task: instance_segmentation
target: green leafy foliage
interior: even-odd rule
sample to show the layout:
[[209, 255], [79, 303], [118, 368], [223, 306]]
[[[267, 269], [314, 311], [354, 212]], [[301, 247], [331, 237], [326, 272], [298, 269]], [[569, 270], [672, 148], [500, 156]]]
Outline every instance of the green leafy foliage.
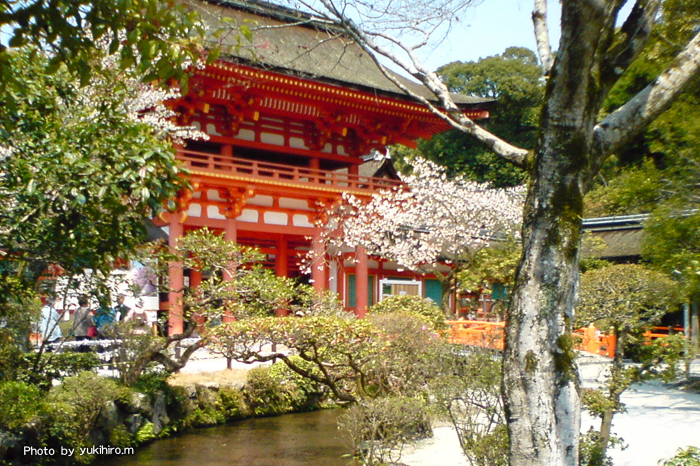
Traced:
[[154, 431], [154, 426], [152, 422], [146, 421], [139, 429], [136, 434], [135, 437], [137, 444], [143, 444], [148, 442], [157, 438], [157, 437]]
[[465, 269], [460, 272], [457, 277], [460, 289], [464, 291], [478, 291], [486, 288], [490, 288], [490, 283], [510, 284], [514, 278], [516, 269], [522, 253], [521, 245], [512, 238], [506, 241], [493, 244], [490, 247], [481, 249], [474, 254], [471, 267]]
[[11, 31], [11, 36], [7, 42], [0, 45], [0, 94], [13, 90], [14, 86], [21, 85], [22, 79], [6, 66], [13, 49], [26, 46], [38, 47], [53, 58], [41, 65], [41, 74], [53, 74], [63, 65], [85, 85], [93, 74], [100, 72], [99, 51], [104, 48], [119, 57], [118, 62], [121, 68], [135, 67], [148, 80], [159, 79], [165, 82], [171, 78], [186, 82], [184, 71], [186, 65], [198, 59], [202, 49], [202, 40], [205, 30], [196, 12], [185, 2], [142, 0], [123, 1], [119, 0], [59, 0], [48, 3], [37, 1], [6, 0], [0, 6], [0, 26], [4, 32]]
[[666, 273], [678, 281], [678, 287], [683, 296], [689, 299], [697, 299], [700, 282], [700, 215], [696, 212], [683, 212], [672, 206], [656, 210], [645, 224], [645, 235], [643, 243], [643, 253], [657, 268]]
[[[475, 62], [454, 62], [441, 67], [436, 71], [451, 91], [473, 96], [495, 99], [490, 117], [484, 126], [498, 136], [517, 146], [530, 149], [534, 147], [540, 107], [544, 96], [544, 83], [541, 69], [533, 52], [525, 48], [509, 47], [502, 54], [483, 58]], [[460, 173], [477, 182], [488, 182], [497, 187], [507, 187], [521, 185], [525, 179], [525, 172], [505, 162], [489, 151], [475, 144], [470, 137], [455, 130], [436, 135], [429, 141], [419, 141], [418, 151], [422, 156], [447, 167], [450, 174]], [[410, 169], [410, 160], [416, 151], [398, 149], [395, 153], [401, 167]]]
[[[688, 90], [642, 134], [629, 143], [607, 162], [601, 173], [598, 185], [586, 197], [587, 216], [621, 215], [635, 213], [651, 213], [651, 218], [645, 225], [643, 256], [655, 267], [667, 273], [678, 271], [675, 276], [687, 297], [693, 299], [697, 289], [696, 270], [693, 264], [697, 259], [698, 241], [700, 233], [696, 210], [698, 206], [698, 183], [700, 160], [697, 149], [700, 145], [700, 79], [695, 78]], [[642, 55], [626, 72], [610, 93], [604, 111], [610, 112], [653, 81], [661, 70], [671, 63], [682, 47], [695, 34], [700, 26], [700, 2], [696, 0], [666, 0], [663, 4], [662, 13], [652, 30], [652, 36]]]
[[417, 316], [425, 319], [429, 322], [434, 330], [440, 330], [446, 327], [444, 315], [443, 311], [431, 300], [423, 298], [419, 296], [410, 296], [392, 295], [381, 300], [370, 308], [368, 313], [369, 315], [400, 314]]
[[154, 127], [131, 115], [127, 103], [135, 99], [133, 82], [116, 73], [104, 77], [91, 88], [81, 88], [71, 75], [61, 69], [48, 76], [43, 70], [48, 58], [35, 50], [13, 50], [1, 53], [18, 83], [0, 96], [0, 200], [3, 206], [0, 216], [0, 249], [4, 252], [0, 262], [0, 316], [5, 317], [30, 304], [34, 293], [44, 292], [39, 277], [46, 272], [61, 270], [68, 277], [92, 268], [95, 277], [108, 275], [116, 259], [128, 257], [147, 235], [143, 220], [161, 212], [166, 201], [186, 185], [167, 135], [155, 132]]
[[666, 276], [640, 265], [630, 264], [619, 264], [589, 271], [582, 275], [580, 287], [580, 300], [577, 309], [577, 327], [583, 327], [595, 322], [598, 328], [606, 329], [612, 327], [619, 333], [628, 333], [638, 332], [647, 327], [656, 324], [663, 315], [670, 311], [676, 302], [675, 284]]
[[0, 425], [4, 428], [11, 431], [19, 430], [38, 420], [43, 414], [45, 410], [44, 403], [44, 394], [38, 387], [24, 382], [14, 381], [0, 383]]
[[277, 380], [270, 375], [270, 369], [266, 367], [259, 367], [249, 370], [245, 390], [246, 397], [254, 415], [259, 416], [284, 414], [289, 410], [290, 406], [286, 401], [281, 388]]
[[430, 381], [429, 390], [437, 414], [451, 423], [457, 432], [461, 447], [469, 463], [474, 466], [503, 466], [507, 465], [508, 439], [503, 404], [500, 391], [501, 375], [501, 359], [487, 349], [469, 349], [467, 354], [456, 351], [445, 353], [434, 363], [440, 367], [440, 376]]
[[[270, 366], [268, 374], [277, 384], [285, 402], [294, 412], [311, 410], [317, 408], [320, 401], [327, 396], [328, 390], [326, 387], [293, 371], [288, 365], [282, 362], [278, 362]], [[297, 356], [290, 356], [290, 360], [293, 365], [302, 368], [307, 371], [314, 371], [313, 363], [304, 360]]]
[[[594, 322], [598, 328], [607, 329], [617, 337], [617, 344], [609, 375], [602, 389], [585, 389], [582, 401], [591, 414], [601, 419], [601, 431], [589, 433], [584, 455], [589, 466], [599, 466], [609, 464], [607, 450], [618, 443], [610, 431], [614, 415], [625, 410], [620, 395], [635, 383], [653, 378], [674, 379], [684, 344], [681, 336], [673, 336], [657, 340], [646, 346], [641, 334], [644, 330], [656, 324], [664, 314], [670, 311], [677, 301], [673, 282], [667, 276], [634, 263], [610, 266], [589, 270], [581, 276], [580, 299], [576, 314], [579, 328]], [[624, 365], [623, 358], [626, 353], [634, 353], [639, 363], [629, 367]]]
[[[49, 403], [47, 419], [48, 445], [57, 448], [61, 446], [73, 448], [86, 447], [90, 445], [89, 437], [92, 430], [96, 425], [100, 415], [107, 402], [117, 400], [125, 396], [127, 392], [125, 388], [120, 387], [113, 381], [89, 372], [82, 372], [76, 376], [64, 379], [63, 383], [51, 390], [47, 399]], [[75, 457], [77, 462], [87, 463], [93, 460], [92, 455], [80, 455]]]
[[145, 238], [143, 218], [159, 214], [165, 202], [186, 185], [182, 179], [169, 140], [155, 134], [152, 127], [128, 115], [123, 105], [131, 90], [114, 75], [109, 89], [91, 89], [101, 94], [97, 100], [101, 105], [95, 109], [95, 99], [90, 99], [66, 73], [42, 74], [40, 64], [45, 60], [42, 56], [24, 52], [11, 54], [10, 67], [21, 80], [21, 88], [16, 91], [17, 105], [13, 110], [0, 96], [0, 130], [10, 154], [0, 159], [0, 193], [5, 199], [4, 205], [9, 206], [0, 217], [1, 246], [8, 254], [59, 265], [68, 273], [79, 272], [86, 268], [104, 270]]
[[[65, 353], [24, 353], [22, 359], [18, 375], [18, 379], [34, 385], [42, 389], [47, 391], [51, 388], [53, 380], [60, 380], [66, 377], [73, 377], [84, 371], [93, 371], [102, 363], [95, 353], [63, 352]], [[37, 363], [36, 358], [42, 359]], [[35, 370], [38, 366], [39, 371]]]
[[690, 447], [684, 450], [679, 450], [677, 454], [672, 458], [668, 460], [663, 461], [663, 463], [659, 462], [664, 466], [700, 466], [700, 449], [696, 447]]
[[377, 399], [363, 400], [349, 408], [338, 420], [339, 428], [345, 432], [353, 449], [355, 457], [364, 465], [371, 466], [376, 465], [395, 464], [399, 461], [405, 445], [427, 437], [432, 436], [428, 411], [425, 401], [419, 398], [397, 397], [385, 397]]

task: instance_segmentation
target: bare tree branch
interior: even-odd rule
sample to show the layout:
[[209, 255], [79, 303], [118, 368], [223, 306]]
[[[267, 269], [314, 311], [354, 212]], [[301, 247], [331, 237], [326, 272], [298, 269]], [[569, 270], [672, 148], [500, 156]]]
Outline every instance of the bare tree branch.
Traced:
[[548, 76], [554, 61], [552, 54], [551, 46], [549, 38], [547, 20], [547, 0], [535, 0], [535, 5], [532, 14], [532, 19], [534, 27], [534, 32], [537, 45], [538, 53], [541, 62], [544, 69], [544, 74]]
[[667, 69], [653, 82], [624, 105], [605, 118], [594, 128], [592, 154], [593, 165], [595, 174], [606, 158], [638, 134], [672, 104], [677, 97], [682, 94], [688, 85], [700, 72], [700, 32], [692, 39], [688, 45], [678, 56], [672, 66]]
[[[403, 59], [389, 49], [378, 44], [371, 35], [363, 31], [359, 26], [336, 10], [334, 4], [329, 0], [321, 0], [325, 7], [337, 17], [340, 25], [372, 58], [377, 66], [387, 78], [407, 95], [427, 107], [431, 112], [445, 121], [454, 128], [474, 137], [495, 153], [509, 162], [521, 167], [525, 166], [528, 151], [512, 145], [480, 127], [463, 114], [462, 110], [456, 105], [445, 85], [435, 73], [427, 69], [415, 55], [413, 47], [403, 46], [399, 40], [384, 34], [375, 35], [400, 47], [410, 59], [410, 62]], [[425, 85], [427, 89], [435, 95], [444, 108], [444, 110], [437, 107], [435, 103], [412, 91], [378, 60], [377, 54], [384, 56]]]
[[661, 4], [661, 0], [637, 0], [630, 14], [618, 33], [621, 37], [611, 48], [607, 53], [603, 65], [603, 71], [612, 83], [616, 82], [622, 74], [640, 54], [647, 42], [651, 31], [652, 25]]

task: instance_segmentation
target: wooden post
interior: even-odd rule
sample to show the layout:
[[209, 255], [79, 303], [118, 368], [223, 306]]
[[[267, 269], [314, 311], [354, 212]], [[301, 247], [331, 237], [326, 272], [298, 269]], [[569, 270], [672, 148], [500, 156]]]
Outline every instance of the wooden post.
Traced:
[[[275, 272], [278, 277], [288, 277], [288, 239], [282, 234], [277, 241], [277, 247], [275, 265]], [[279, 316], [284, 316], [288, 314], [288, 309], [281, 308], [276, 310], [276, 314]]]
[[355, 251], [356, 261], [355, 269], [356, 273], [356, 294], [355, 298], [356, 306], [356, 315], [361, 318], [365, 317], [368, 306], [368, 261], [366, 249], [364, 247], [358, 246]]
[[[224, 239], [228, 241], [237, 242], [237, 222], [235, 218], [227, 217], [225, 225], [224, 235]], [[235, 321], [235, 318], [227, 313], [225, 313], [222, 318], [222, 321], [225, 323]], [[224, 271], [223, 278], [224, 281], [230, 281], [234, 278], [228, 273]]]
[[700, 351], [700, 307], [697, 301], [693, 301], [691, 305], [691, 315], [690, 319], [691, 337], [691, 351], [693, 357], [697, 355]]
[[314, 254], [311, 275], [314, 290], [319, 294], [326, 289], [324, 263], [325, 252], [320, 229], [317, 229], [314, 233], [312, 241], [312, 248]]
[[[182, 334], [184, 330], [183, 309], [183, 288], [184, 284], [183, 267], [182, 263], [177, 262], [170, 264], [169, 275], [169, 284], [170, 290], [168, 294], [169, 309], [168, 320], [168, 334], [173, 335]], [[183, 235], [183, 226], [178, 217], [179, 213], [172, 213], [170, 217], [169, 234], [169, 246], [172, 248], [176, 247], [178, 239]]]

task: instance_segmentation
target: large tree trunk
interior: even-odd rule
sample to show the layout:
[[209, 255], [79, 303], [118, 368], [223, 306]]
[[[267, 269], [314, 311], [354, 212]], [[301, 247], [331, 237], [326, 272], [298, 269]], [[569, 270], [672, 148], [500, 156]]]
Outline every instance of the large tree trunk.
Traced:
[[[510, 438], [511, 466], [539, 465], [578, 466], [578, 436], [580, 428], [580, 406], [578, 378], [570, 335], [576, 286], [578, 275], [578, 252], [582, 193], [573, 176], [552, 174], [539, 180], [530, 192], [524, 228], [524, 254], [518, 273], [507, 321], [503, 388]], [[550, 151], [549, 158], [554, 158], [554, 151]]]
[[[511, 466], [541, 465], [578, 466], [578, 438], [580, 430], [580, 404], [579, 383], [571, 336], [578, 275], [579, 250], [584, 191], [591, 177], [590, 156], [593, 129], [605, 92], [600, 76], [601, 49], [606, 49], [606, 18], [593, 5], [573, 7], [570, 3], [562, 12], [563, 33], [558, 54], [549, 77], [545, 107], [542, 114], [541, 129], [531, 169], [531, 182], [525, 207], [523, 230], [523, 256], [519, 266], [507, 321], [503, 387], [510, 439]], [[565, 27], [568, 22], [577, 27]]]

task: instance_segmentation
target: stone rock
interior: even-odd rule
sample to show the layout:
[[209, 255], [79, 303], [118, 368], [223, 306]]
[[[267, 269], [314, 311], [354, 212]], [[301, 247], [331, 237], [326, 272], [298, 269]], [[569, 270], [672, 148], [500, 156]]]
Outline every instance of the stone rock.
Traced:
[[131, 434], [136, 435], [140, 428], [142, 423], [143, 417], [139, 414], [133, 414], [126, 417], [125, 422], [127, 429]]
[[18, 450], [23, 442], [22, 441], [22, 437], [0, 430], [0, 458], [6, 458], [8, 457], [7, 453], [12, 450]]
[[158, 435], [163, 429], [170, 421], [167, 412], [167, 405], [165, 395], [161, 392], [156, 392], [154, 396], [153, 407], [153, 412], [151, 420], [153, 424], [154, 434]]
[[108, 401], [100, 412], [100, 416], [98, 420], [97, 426], [102, 429], [109, 431], [121, 423], [121, 414], [115, 402], [113, 401]]
[[143, 393], [133, 392], [131, 398], [130, 403], [124, 407], [124, 411], [129, 414], [138, 414], [140, 413], [148, 416], [152, 415], [153, 411], [151, 400], [149, 396]]
[[194, 385], [188, 385], [184, 387], [184, 388], [188, 398], [192, 400], [197, 398], [197, 387]]

